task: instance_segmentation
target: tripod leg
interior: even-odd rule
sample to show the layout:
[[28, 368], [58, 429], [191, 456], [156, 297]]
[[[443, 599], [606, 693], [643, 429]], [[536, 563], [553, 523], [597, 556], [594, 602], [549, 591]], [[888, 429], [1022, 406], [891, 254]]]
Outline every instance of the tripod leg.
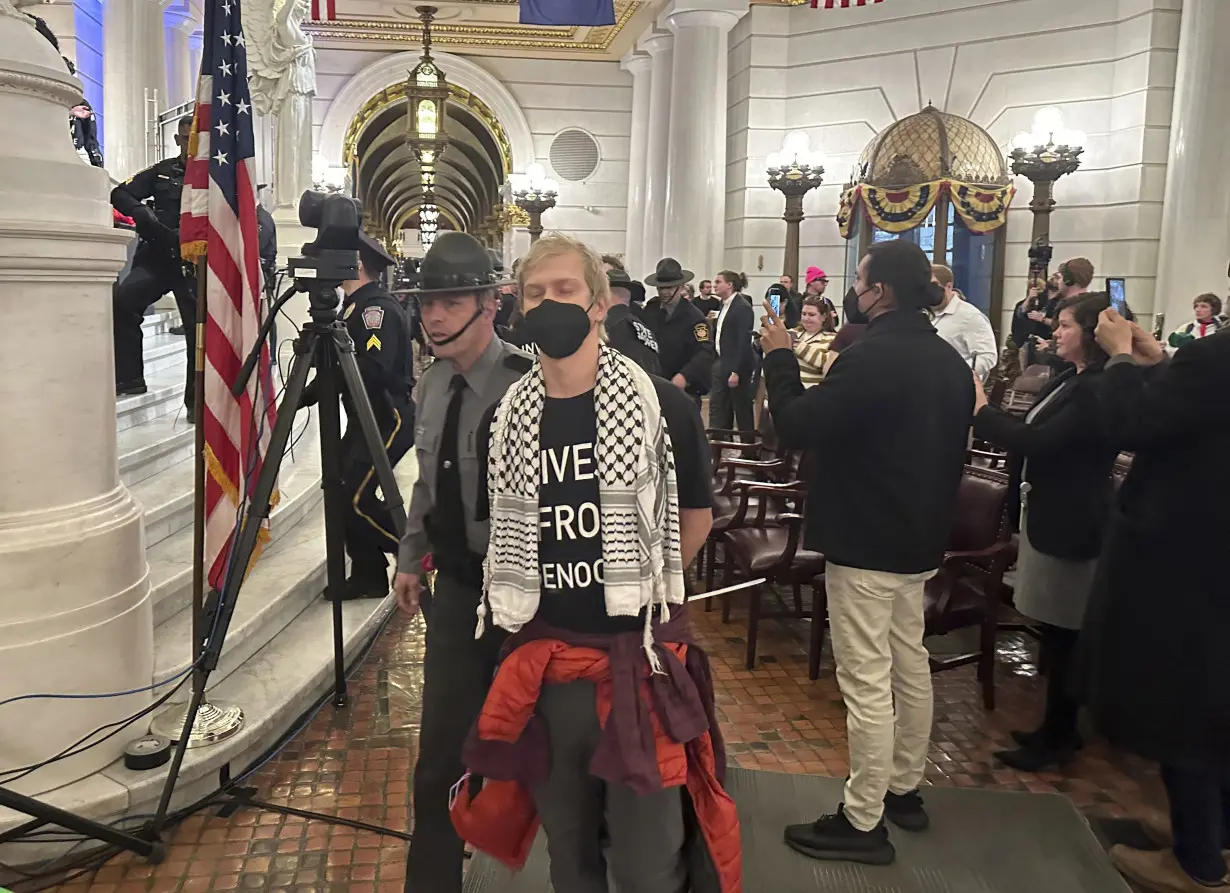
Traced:
[[372, 461], [376, 477], [384, 496], [384, 500], [394, 525], [394, 531], [400, 538], [404, 533], [406, 517], [403, 501], [376, 420], [353, 353], [353, 345], [347, 336], [345, 345], [338, 344], [337, 358], [347, 392], [350, 396], [358, 417], [355, 421], [359, 424]]
[[342, 600], [345, 587], [345, 514], [341, 457], [341, 428], [336, 353], [330, 340], [322, 337], [317, 344], [317, 376], [320, 388], [321, 456], [325, 519], [327, 594], [332, 610], [334, 658], [334, 707], [344, 707], [348, 701], [344, 650]]
[[51, 824], [130, 851], [156, 864], [165, 858], [165, 846], [159, 842], [140, 838], [132, 834], [79, 816], [21, 794], [0, 787], [0, 806], [37, 819], [42, 823]]
[[204, 633], [209, 637], [202, 651], [199, 672], [194, 675], [193, 693], [185, 719], [185, 729], [176, 745], [158, 806], [150, 827], [155, 835], [161, 831], [187, 748], [189, 735], [204, 697], [208, 677], [217, 664], [240, 589], [257, 543], [262, 522], [269, 516], [270, 503], [285, 450], [293, 429], [296, 412], [311, 368], [318, 335], [306, 328], [294, 344], [296, 354], [283, 397], [282, 407], [271, 435], [265, 459], [249, 500], [249, 508], [234, 539], [225, 579], [217, 600], [217, 608], [212, 628]]

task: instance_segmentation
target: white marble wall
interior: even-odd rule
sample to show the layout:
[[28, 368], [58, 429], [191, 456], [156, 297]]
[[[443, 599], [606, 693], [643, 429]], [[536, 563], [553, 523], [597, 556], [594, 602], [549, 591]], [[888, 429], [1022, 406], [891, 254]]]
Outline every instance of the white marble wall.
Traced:
[[[826, 155], [827, 184], [806, 197], [800, 268], [817, 263], [834, 279], [829, 291], [841, 294], [846, 248], [833, 219], [840, 189], [859, 153], [875, 132], [931, 102], [943, 110], [971, 118], [1004, 144], [1019, 130], [1028, 130], [1035, 110], [1050, 104], [1062, 109], [1069, 125], [1089, 135], [1083, 168], [1058, 184], [1051, 233], [1057, 258], [1084, 254], [1094, 262], [1100, 276], [1126, 276], [1129, 301], [1146, 314], [1152, 310], [1180, 18], [1180, 0], [914, 0], [845, 11], [756, 6], [732, 33], [729, 77], [727, 213], [727, 260], [753, 277], [753, 290], [766, 286], [779, 272], [784, 235], [783, 200], [764, 182], [764, 161], [789, 129], [803, 129]], [[1018, 196], [1008, 226], [1009, 249], [1004, 303], [1008, 309], [1023, 289], [1030, 226], [1028, 181], [1018, 180]]]
[[[524, 113], [532, 135], [535, 157], [560, 184], [557, 206], [543, 216], [546, 230], [559, 229], [583, 239], [601, 252], [623, 253], [625, 241], [632, 93], [632, 77], [615, 62], [584, 62], [486, 56], [468, 58], [505, 84]], [[317, 53], [317, 91], [314, 101], [314, 141], [320, 145], [319, 129], [330, 104], [351, 77], [386, 54], [378, 52], [318, 48]], [[566, 182], [550, 171], [548, 155], [552, 139], [562, 130], [577, 127], [595, 136], [601, 157], [597, 171], [582, 183]], [[528, 246], [528, 235], [519, 230], [513, 253], [522, 253]]]

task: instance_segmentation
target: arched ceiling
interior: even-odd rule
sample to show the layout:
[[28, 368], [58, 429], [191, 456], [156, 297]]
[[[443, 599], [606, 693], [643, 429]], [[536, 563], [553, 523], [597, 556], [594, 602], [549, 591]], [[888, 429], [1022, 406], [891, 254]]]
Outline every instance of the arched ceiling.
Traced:
[[[471, 108], [451, 100], [447, 103], [444, 130], [449, 146], [436, 163], [435, 203], [457, 228], [474, 230], [500, 202], [500, 192], [506, 176], [506, 165], [499, 142], [486, 123]], [[402, 97], [389, 102], [373, 114], [359, 134], [354, 146], [354, 157], [358, 159], [357, 186], [367, 218], [377, 220], [390, 235], [401, 228], [423, 202], [420, 167], [413, 153], [405, 143], [407, 103]]]

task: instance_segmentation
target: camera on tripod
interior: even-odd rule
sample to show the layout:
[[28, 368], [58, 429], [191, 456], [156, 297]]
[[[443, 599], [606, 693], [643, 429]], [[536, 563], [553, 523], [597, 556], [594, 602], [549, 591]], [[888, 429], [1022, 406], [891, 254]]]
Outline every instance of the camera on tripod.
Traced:
[[336, 288], [343, 282], [358, 279], [358, 262], [359, 236], [362, 219], [361, 207], [358, 201], [343, 195], [309, 191], [304, 192], [299, 203], [299, 217], [301, 225], [317, 229], [317, 239], [302, 246], [302, 256], [289, 260], [289, 269], [298, 289], [311, 295]]

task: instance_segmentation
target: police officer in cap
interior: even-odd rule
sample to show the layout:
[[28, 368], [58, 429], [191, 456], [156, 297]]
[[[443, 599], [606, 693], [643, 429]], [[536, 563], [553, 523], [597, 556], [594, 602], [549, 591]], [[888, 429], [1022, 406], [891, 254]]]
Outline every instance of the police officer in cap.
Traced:
[[683, 286], [694, 278], [693, 272], [682, 268], [678, 261], [672, 258], [665, 258], [658, 263], [654, 274], [646, 277], [645, 285], [657, 288], [657, 296], [649, 300], [641, 316], [656, 336], [662, 375], [687, 392], [699, 405], [700, 397], [709, 392], [715, 354], [707, 321], [699, 309], [685, 297]]
[[[113, 323], [116, 387], [117, 396], [147, 393], [144, 377], [141, 324], [145, 310], [169, 291], [174, 293], [186, 339], [187, 357], [185, 403], [191, 413], [194, 397], [194, 373], [196, 310], [195, 279], [181, 260], [179, 231], [180, 203], [192, 117], [188, 114], [179, 120], [175, 141], [180, 150], [180, 155], [157, 162], [111, 192], [111, 203], [120, 214], [133, 219], [140, 239], [129, 274], [113, 288]], [[145, 203], [152, 198], [152, 208]]]
[[415, 439], [419, 473], [411, 498], [393, 586], [400, 608], [413, 616], [424, 598], [422, 561], [430, 552], [437, 575], [428, 611], [419, 752], [414, 772], [414, 832], [407, 863], [406, 890], [416, 893], [460, 893], [464, 849], [448, 814], [450, 788], [463, 776], [462, 745], [483, 704], [494, 671], [501, 642], [490, 626], [483, 638], [475, 640], [476, 613], [483, 589], [483, 557], [488, 546], [489, 523], [475, 520], [480, 475], [476, 431], [483, 415], [532, 365], [531, 356], [503, 342], [494, 331], [500, 287], [509, 284], [480, 243], [467, 233], [441, 232], [422, 261], [417, 295], [423, 329], [436, 360], [423, 374], [418, 393], [419, 415]]
[[647, 372], [654, 375], [662, 375], [657, 341], [649, 327], [641, 320], [641, 313], [636, 306], [636, 298], [638, 294], [643, 302], [644, 290], [640, 283], [633, 281], [626, 271], [613, 267], [606, 272], [611, 291], [612, 301], [605, 320], [606, 331], [610, 346], [634, 361]]
[[[358, 279], [341, 283], [345, 296], [341, 315], [354, 346], [357, 365], [390, 462], [394, 467], [414, 443], [415, 411], [411, 396], [413, 380], [410, 328], [400, 305], [379, 283], [379, 278], [394, 259], [371, 236], [360, 234]], [[347, 505], [345, 540], [352, 568], [343, 598], [384, 598], [389, 590], [387, 553], [396, 553], [400, 543], [389, 512], [380, 496], [372, 460], [349, 397], [342, 389], [348, 425], [341, 444], [342, 486]], [[299, 407], [314, 405], [318, 401], [317, 383], [314, 379], [305, 390]]]

